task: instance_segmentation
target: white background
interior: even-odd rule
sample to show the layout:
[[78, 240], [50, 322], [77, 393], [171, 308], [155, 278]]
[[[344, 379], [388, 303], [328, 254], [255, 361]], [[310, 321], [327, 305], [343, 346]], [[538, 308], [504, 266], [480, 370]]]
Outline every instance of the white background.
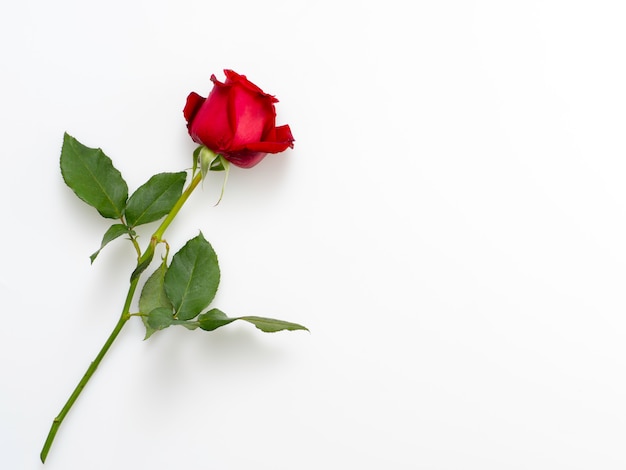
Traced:
[[[220, 257], [223, 281], [214, 304], [231, 315], [268, 315], [307, 324], [311, 331], [264, 334], [247, 324], [234, 324], [213, 333], [172, 328], [144, 342], [140, 321], [129, 322], [63, 425], [44, 468], [55, 469], [452, 469], [626, 469], [626, 138], [626, 12], [622, 1], [250, 1], [24, 0], [0, 5], [1, 266], [0, 391], [0, 468], [39, 469], [38, 455], [52, 420], [115, 324], [133, 265], [133, 248], [121, 239], [105, 249], [92, 267], [87, 256], [97, 248], [108, 223], [75, 197], [60, 178], [58, 159], [64, 130], [88, 146], [104, 148], [133, 190], [155, 173], [187, 168], [194, 145], [187, 135], [181, 109], [190, 90], [205, 95], [211, 90], [210, 75], [231, 67], [277, 97], [278, 124], [291, 124], [296, 149], [268, 158], [252, 170], [233, 169], [222, 204], [214, 208], [221, 180], [212, 178], [194, 195], [166, 236], [175, 250], [201, 229]], [[142, 232], [144, 243], [154, 225]]]

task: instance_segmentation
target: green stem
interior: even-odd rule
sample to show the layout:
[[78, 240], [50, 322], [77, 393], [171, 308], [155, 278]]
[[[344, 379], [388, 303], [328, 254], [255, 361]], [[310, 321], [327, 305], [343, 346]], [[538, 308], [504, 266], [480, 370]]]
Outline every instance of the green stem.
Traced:
[[151, 237], [151, 241], [145, 252], [139, 256], [136, 269], [131, 279], [129, 288], [120, 318], [95, 359], [90, 365], [56, 418], [53, 421], [40, 455], [42, 463], [46, 460], [48, 454], [58, 430], [66, 416], [76, 401], [124, 326], [131, 316], [130, 309], [139, 280], [139, 276], [153, 257], [156, 244], [161, 241], [162, 236], [202, 178], [200, 172], [193, 177], [189, 185], [180, 197], [170, 212]]
[[136, 237], [131, 234], [130, 237], [130, 239], [137, 253], [138, 260], [141, 256], [141, 250], [137, 241]]
[[80, 381], [77, 385], [59, 414], [53, 421], [48, 435], [40, 455], [42, 463], [45, 462], [47, 456], [56, 434], [65, 417], [98, 367], [100, 363], [119, 334], [123, 327], [130, 317], [129, 312], [130, 306], [137, 286], [138, 278], [131, 282], [122, 314], [110, 335], [94, 360], [90, 365]]
[[132, 233], [132, 229], [132, 228], [128, 227], [128, 225], [123, 215], [120, 219], [121, 223], [127, 227], [131, 232], [130, 234], [129, 232], [129, 238], [133, 245], [137, 253], [137, 257], [140, 258], [141, 256], [141, 250], [136, 238]]
[[192, 179], [189, 185], [182, 194], [169, 213], [154, 233], [152, 237], [153, 238], [160, 242], [165, 231], [169, 226], [180, 210], [191, 194], [201, 181], [202, 177], [201, 173], [197, 173]]

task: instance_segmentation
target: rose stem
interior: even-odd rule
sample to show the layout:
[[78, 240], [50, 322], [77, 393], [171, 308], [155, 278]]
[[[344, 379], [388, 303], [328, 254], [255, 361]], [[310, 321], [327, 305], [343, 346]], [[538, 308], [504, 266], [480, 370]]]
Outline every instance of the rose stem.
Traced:
[[[65, 417], [68, 413], [113, 343], [130, 317], [130, 308], [137, 286], [139, 279], [139, 274], [132, 277], [122, 312], [119, 320], [98, 354], [87, 370], [58, 415], [53, 421], [40, 455], [42, 463], [46, 460], [48, 454], [58, 430]], [[147, 265], [154, 255], [154, 250], [157, 243], [162, 241], [161, 239], [165, 231], [171, 223], [193, 191], [202, 179], [202, 174], [198, 172], [175, 204], [170, 212], [152, 236], [150, 244], [139, 258], [137, 264], [137, 268]]]

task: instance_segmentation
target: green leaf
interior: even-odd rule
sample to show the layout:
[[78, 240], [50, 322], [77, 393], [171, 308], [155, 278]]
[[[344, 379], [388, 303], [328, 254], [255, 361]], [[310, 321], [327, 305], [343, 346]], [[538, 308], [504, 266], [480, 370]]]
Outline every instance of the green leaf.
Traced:
[[154, 309], [149, 313], [146, 321], [147, 323], [147, 329], [150, 328], [153, 332], [164, 329], [170, 326], [173, 322], [172, 312], [171, 308], [160, 307]]
[[181, 195], [186, 178], [186, 172], [179, 172], [177, 173], [163, 173], [155, 175], [149, 179], [146, 183], [138, 188], [129, 199], [125, 211], [126, 222], [132, 227], [158, 220], [169, 213]]
[[111, 159], [104, 154], [101, 149], [94, 149], [85, 146], [65, 132], [61, 156], [61, 170], [64, 180], [80, 199], [98, 210], [103, 217], [116, 219], [122, 217], [128, 195], [128, 187], [121, 174], [113, 165]]
[[139, 311], [144, 315], [149, 315], [141, 317], [146, 328], [146, 334], [145, 339], [149, 338], [157, 329], [153, 328], [150, 323], [150, 313], [154, 316], [162, 314], [162, 311], [154, 314], [152, 312], [158, 309], [168, 309], [170, 319], [173, 319], [173, 308], [171, 303], [167, 297], [164, 288], [164, 280], [167, 267], [164, 261], [159, 267], [147, 280], [142, 290], [139, 300]]
[[90, 258], [92, 265], [101, 250], [110, 242], [116, 239], [125, 234], [134, 235], [134, 232], [127, 227], [126, 225], [122, 224], [114, 224], [106, 231], [103, 237], [100, 248], [90, 256]]
[[228, 324], [236, 320], [243, 320], [253, 324], [256, 327], [264, 332], [275, 332], [285, 330], [303, 330], [310, 331], [305, 327], [295, 323], [269, 318], [254, 316], [245, 316], [232, 318], [228, 317], [225, 313], [217, 309], [213, 309], [198, 316], [198, 322], [201, 329], [211, 331]]
[[217, 257], [209, 242], [204, 239], [202, 232], [199, 235], [188, 241], [184, 247], [174, 255], [170, 266], [165, 275], [164, 286], [166, 292], [175, 309], [175, 318], [182, 320], [188, 320], [194, 318], [213, 300], [219, 284], [220, 274]]
[[174, 325], [179, 325], [184, 327], [190, 330], [194, 330], [198, 328], [200, 326], [199, 325], [198, 321], [192, 320], [184, 320], [186, 321], [174, 319], [172, 323]]
[[293, 331], [296, 330], [301, 330], [310, 331], [305, 326], [298, 324], [281, 320], [255, 316], [245, 316], [237, 318], [251, 323], [264, 332], [275, 332], [285, 330]]
[[173, 307], [165, 292], [164, 285], [165, 276], [167, 272], [167, 265], [163, 262], [147, 280], [141, 292], [138, 304], [140, 313], [147, 314], [154, 309], [162, 307], [173, 310]]
[[228, 324], [236, 320], [236, 318], [229, 318], [225, 313], [218, 309], [214, 308], [205, 313], [199, 315], [198, 320], [200, 328], [207, 331], [212, 331], [220, 327]]
[[[135, 270], [131, 273], [130, 280], [132, 282], [142, 274], [149, 266], [153, 259], [154, 255], [154, 250], [150, 250], [152, 251], [147, 252], [147, 257], [141, 259], [139, 264], [136, 266]], [[146, 253], [143, 254], [146, 255]]]

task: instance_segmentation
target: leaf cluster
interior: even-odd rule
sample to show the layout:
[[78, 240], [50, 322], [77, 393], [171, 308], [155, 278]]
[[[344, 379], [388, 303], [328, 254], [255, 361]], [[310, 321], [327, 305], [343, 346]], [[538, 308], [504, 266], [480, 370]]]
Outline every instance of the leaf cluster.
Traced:
[[230, 317], [216, 307], [201, 314], [214, 298], [219, 284], [220, 274], [216, 253], [201, 233], [186, 243], [184, 247], [174, 255], [170, 266], [164, 261], [148, 279], [145, 284], [139, 299], [139, 309], [146, 328], [146, 339], [155, 332], [173, 325], [180, 325], [192, 330], [198, 328], [211, 331], [237, 320], [243, 320], [251, 323], [264, 332], [272, 332], [284, 330], [307, 330], [302, 325], [275, 319], [254, 316]]
[[126, 234], [132, 239], [136, 237], [135, 227], [159, 220], [169, 213], [181, 195], [187, 176], [186, 172], [168, 173], [160, 173], [153, 176], [128, 198], [128, 186], [121, 174], [114, 166], [110, 158], [99, 148], [95, 149], [87, 147], [66, 133], [64, 137], [60, 163], [62, 175], [66, 183], [79, 198], [96, 209], [104, 218], [119, 219], [120, 223], [113, 224], [105, 233], [99, 249], [90, 256], [92, 263], [107, 244]]
[[[105, 218], [119, 220], [106, 230], [99, 249], [89, 257], [92, 263], [107, 244], [116, 239], [125, 235], [134, 243], [139, 255], [139, 263], [130, 280], [137, 278], [148, 266], [152, 260], [153, 251], [149, 252], [150, 256], [142, 257], [136, 241], [135, 227], [162, 219], [169, 214], [180, 199], [187, 176], [186, 172], [156, 174], [129, 196], [128, 186], [121, 174], [102, 150], [87, 147], [66, 133], [64, 138], [61, 156], [61, 170], [64, 180], [80, 199], [93, 207]], [[201, 233], [189, 241], [173, 256], [170, 265], [166, 255], [158, 268], [147, 280], [141, 292], [139, 303], [139, 313], [146, 327], [146, 339], [154, 333], [172, 325], [180, 325], [192, 330], [198, 328], [211, 331], [237, 320], [247, 321], [266, 333], [284, 330], [307, 330], [304, 326], [275, 319], [253, 316], [229, 317], [219, 309], [214, 308], [204, 312], [216, 295], [220, 279], [220, 272], [216, 253]], [[227, 171], [227, 162], [201, 147], [194, 154], [194, 171], [199, 161], [203, 175], [208, 171]]]

